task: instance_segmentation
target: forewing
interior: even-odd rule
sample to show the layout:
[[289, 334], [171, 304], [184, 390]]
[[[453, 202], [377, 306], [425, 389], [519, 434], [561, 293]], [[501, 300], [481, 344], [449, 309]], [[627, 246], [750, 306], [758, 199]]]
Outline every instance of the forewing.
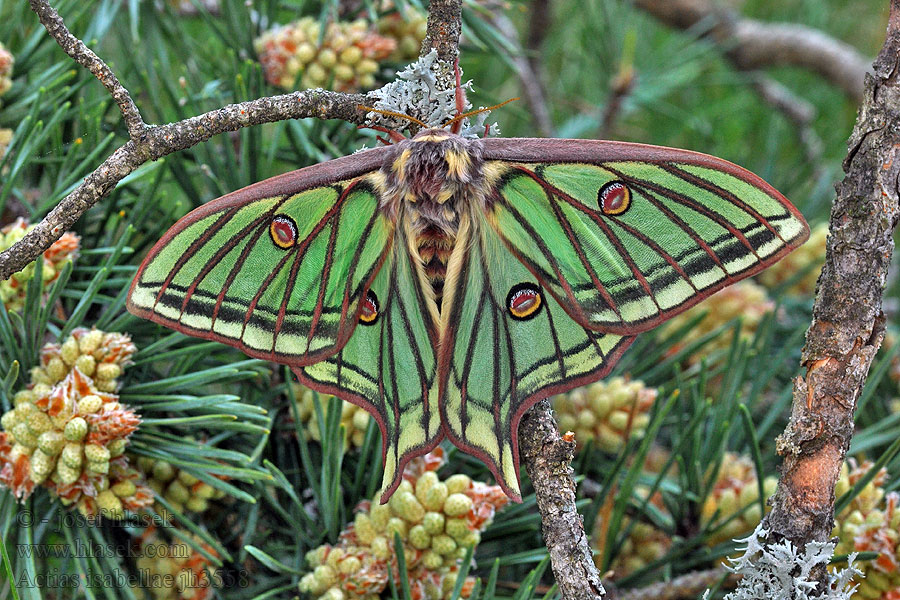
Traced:
[[392, 252], [372, 284], [371, 291], [378, 306], [378, 318], [373, 322], [359, 325], [346, 345], [337, 353], [324, 361], [295, 369], [295, 373], [303, 383], [321, 392], [333, 394], [364, 408], [376, 419], [382, 432], [384, 465], [382, 501], [386, 500], [399, 485], [404, 466], [409, 460], [434, 448], [441, 439], [440, 415], [437, 406], [436, 365], [432, 324], [414, 264], [410, 259], [404, 234], [399, 229]]
[[[457, 446], [485, 461], [507, 494], [519, 500], [517, 429], [522, 414], [538, 400], [599, 379], [609, 371], [634, 338], [593, 331], [575, 322], [551, 296], [545, 293], [537, 279], [506, 247], [484, 216], [473, 214], [471, 223], [465, 219], [449, 266], [442, 311], [442, 335], [439, 369], [441, 385], [441, 414], [448, 435]], [[510, 300], [530, 286], [541, 295], [540, 307], [523, 318], [510, 311]]]
[[271, 179], [205, 204], [179, 221], [152, 249], [138, 271], [129, 294], [128, 307], [131, 312], [188, 334], [236, 346], [252, 356], [292, 365], [310, 364], [335, 353], [347, 340], [355, 327], [361, 298], [390, 249], [393, 224], [380, 213], [377, 194], [364, 175], [381, 163], [374, 155], [367, 158], [348, 157]]
[[809, 229], [801, 214], [781, 194], [752, 173], [720, 159], [688, 151], [614, 142], [516, 139], [485, 141], [486, 170], [493, 175], [494, 193], [490, 200], [491, 222], [506, 243], [578, 322], [594, 329], [630, 335], [653, 327], [725, 286], [760, 271], [805, 242]]

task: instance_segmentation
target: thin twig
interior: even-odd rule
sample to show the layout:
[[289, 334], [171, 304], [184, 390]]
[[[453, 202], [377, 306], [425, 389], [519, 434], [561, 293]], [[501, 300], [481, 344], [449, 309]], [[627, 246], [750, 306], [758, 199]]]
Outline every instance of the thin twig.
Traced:
[[51, 7], [45, 0], [29, 0], [31, 9], [36, 13], [42, 24], [65, 52], [76, 62], [89, 70], [107, 89], [119, 107], [122, 114], [131, 139], [138, 140], [147, 126], [127, 89], [123, 86], [110, 68], [91, 50], [79, 39], [70, 32], [56, 10]]
[[437, 50], [439, 60], [450, 65], [454, 65], [459, 57], [459, 41], [461, 33], [462, 19], [462, 5], [461, 0], [433, 0], [429, 3], [426, 35], [422, 45], [421, 56], [427, 54], [433, 49]]
[[518, 33], [514, 25], [504, 13], [498, 11], [493, 14], [492, 21], [497, 30], [515, 47], [516, 51], [510, 56], [522, 86], [522, 92], [526, 103], [533, 118], [538, 136], [550, 136], [553, 128], [546, 101], [546, 94], [541, 77], [535, 67], [539, 62], [526, 56], [525, 52], [520, 43]]
[[814, 181], [818, 181], [825, 176], [826, 172], [822, 165], [823, 143], [813, 127], [813, 121], [816, 115], [816, 110], [814, 106], [804, 99], [797, 96], [789, 89], [777, 81], [760, 73], [751, 73], [753, 86], [762, 99], [768, 104], [783, 114], [794, 125], [808, 164], [812, 165], [813, 171], [810, 178]]
[[635, 0], [635, 5], [670, 26], [685, 30], [706, 25], [709, 36], [724, 50], [731, 61], [741, 70], [752, 70], [767, 66], [792, 65], [808, 69], [819, 74], [840, 88], [857, 103], [862, 100], [864, 74], [868, 69], [870, 61], [849, 44], [833, 38], [818, 30], [798, 24], [768, 23], [744, 17], [709, 0]]
[[371, 104], [372, 100], [361, 94], [346, 94], [321, 90], [309, 90], [229, 105], [173, 124], [147, 128], [138, 140], [131, 140], [120, 147], [40, 221], [33, 229], [14, 245], [0, 254], [0, 281], [23, 268], [48, 248], [91, 207], [109, 194], [121, 180], [144, 163], [193, 146], [221, 133], [237, 130], [246, 126], [297, 118], [341, 119], [352, 123], [363, 124], [365, 114], [357, 108], [359, 104]]
[[668, 581], [656, 583], [640, 588], [621, 591], [619, 595], [619, 600], [692, 600], [702, 596], [705, 590], [712, 588], [721, 582], [721, 589], [727, 589], [734, 588], [741, 577], [728, 571], [723, 566], [703, 571], [697, 571], [685, 574]]
[[[874, 64], [874, 75], [866, 75], [865, 93], [844, 164], [845, 178], [836, 188], [837, 194], [831, 215], [825, 265], [819, 278], [813, 316], [801, 358], [806, 374], [794, 381], [792, 414], [788, 426], [778, 441], [778, 452], [785, 457], [773, 509], [763, 521], [771, 542], [787, 538], [797, 546], [828, 540], [834, 523], [835, 485], [852, 437], [854, 410], [876, 352], [883, 340], [885, 319], [880, 307], [893, 249], [892, 233], [900, 218], [900, 128], [900, 71], [900, 0], [892, 0], [887, 39]], [[814, 573], [822, 592], [827, 578], [824, 566]]]
[[577, 511], [575, 503], [575, 487], [570, 464], [575, 452], [575, 441], [560, 436], [556, 422], [553, 418], [549, 401], [543, 399], [525, 413], [519, 425], [519, 451], [535, 490], [536, 499], [541, 516], [543, 536], [551, 557], [551, 563], [561, 596], [567, 600], [593, 600], [604, 597], [605, 593], [600, 576], [593, 561], [590, 547], [584, 531], [583, 520]]

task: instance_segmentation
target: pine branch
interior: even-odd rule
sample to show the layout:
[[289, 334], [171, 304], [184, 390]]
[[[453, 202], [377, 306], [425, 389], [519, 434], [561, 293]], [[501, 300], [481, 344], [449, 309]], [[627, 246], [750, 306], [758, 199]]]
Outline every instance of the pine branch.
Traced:
[[543, 537], [550, 553], [552, 568], [562, 597], [568, 600], [590, 600], [604, 597], [606, 593], [595, 565], [583, 526], [583, 520], [575, 505], [575, 487], [570, 464], [575, 452], [575, 440], [560, 435], [548, 400], [542, 400], [526, 412], [521, 419], [518, 432], [520, 453], [535, 490], [537, 502], [541, 515]]
[[740, 70], [752, 70], [775, 65], [792, 65], [808, 69], [819, 74], [857, 101], [863, 99], [863, 75], [868, 69], [869, 61], [851, 46], [816, 29], [792, 23], [767, 23], [743, 17], [734, 12], [723, 9], [709, 0], [636, 0], [635, 5], [671, 27], [686, 30], [707, 23], [710, 38], [725, 50], [726, 55]]
[[[778, 452], [785, 457], [773, 510], [764, 521], [771, 543], [787, 538], [797, 547], [828, 540], [834, 523], [834, 488], [854, 431], [853, 414], [871, 364], [883, 338], [885, 320], [880, 307], [893, 248], [892, 233], [900, 218], [900, 130], [900, 82], [898, 78], [900, 43], [900, 0], [892, 0], [886, 41], [874, 64], [874, 76], [867, 73], [864, 98], [844, 162], [845, 178], [837, 187], [837, 195], [832, 210], [825, 266], [819, 279], [813, 315], [801, 361], [807, 373], [794, 381], [792, 414], [787, 428], [778, 441]], [[815, 574], [823, 593], [827, 575], [823, 566]]]

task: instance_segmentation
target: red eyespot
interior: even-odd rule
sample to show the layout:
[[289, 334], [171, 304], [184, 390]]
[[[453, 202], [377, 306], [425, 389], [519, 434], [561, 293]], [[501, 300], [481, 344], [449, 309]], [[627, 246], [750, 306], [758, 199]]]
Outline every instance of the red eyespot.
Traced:
[[543, 299], [541, 291], [534, 284], [528, 283], [522, 283], [513, 287], [510, 291], [507, 298], [507, 303], [510, 314], [514, 319], [521, 320], [526, 320], [532, 318], [537, 315], [543, 304]]
[[362, 304], [362, 309], [359, 316], [359, 322], [363, 325], [372, 325], [376, 323], [379, 315], [379, 308], [377, 296], [370, 290], [368, 290]]
[[630, 190], [624, 182], [618, 181], [613, 181], [604, 185], [598, 192], [598, 203], [603, 214], [610, 215], [619, 215], [627, 211], [631, 203], [631, 194]]
[[297, 240], [297, 227], [294, 221], [289, 217], [282, 215], [274, 217], [270, 225], [270, 235], [274, 243], [279, 247], [283, 249], [288, 249], [294, 246]]

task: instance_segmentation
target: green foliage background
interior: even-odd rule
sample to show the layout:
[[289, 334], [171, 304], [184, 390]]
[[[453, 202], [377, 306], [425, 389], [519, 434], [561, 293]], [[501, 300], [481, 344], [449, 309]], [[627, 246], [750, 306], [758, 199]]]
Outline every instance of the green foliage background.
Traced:
[[[216, 591], [220, 598], [292, 598], [309, 549], [336, 538], [359, 500], [371, 497], [377, 482], [380, 440], [373, 428], [362, 451], [341, 454], [336, 419], [326, 424], [326, 444], [304, 443], [290, 420], [286, 372], [223, 346], [187, 338], [131, 317], [123, 309], [128, 284], [143, 255], [177, 218], [204, 202], [270, 176], [352, 152], [374, 136], [344, 123], [304, 120], [243, 129], [142, 167], [78, 222], [74, 230], [83, 237], [81, 257], [56, 288], [68, 319], [37, 310], [0, 317], [1, 412], [10, 409], [11, 395], [25, 384], [40, 347], [82, 325], [129, 332], [141, 351], [124, 378], [122, 398], [147, 419], [131, 445], [136, 453], [164, 458], [199, 476], [222, 472], [232, 479], [216, 483], [236, 500], [202, 522], [180, 515], [181, 522], [214, 546], [226, 571], [246, 574], [245, 585]], [[621, 0], [555, 1], [538, 59], [544, 70], [555, 137], [596, 137], [614, 77], [623, 66], [633, 66], [636, 79], [611, 133], [611, 138], [689, 148], [727, 158], [761, 175], [791, 198], [813, 225], [826, 220], [857, 106], [829, 83], [800, 69], [780, 68], [767, 72], [817, 108], [813, 129], [823, 142], [823, 159], [814, 165], [807, 159], [795, 126], [759, 98], [746, 73], [736, 72], [708, 42], [666, 28]], [[733, 543], [707, 548], [696, 518], [709, 489], [703, 475], [728, 449], [753, 454], [763, 475], [776, 473], [774, 439], [784, 426], [790, 402], [790, 377], [798, 372], [802, 336], [809, 321], [813, 298], [779, 297], [778, 318], [769, 318], [749, 343], [738, 340], [733, 322], [715, 334], [733, 340], [728, 353], [709, 357], [706, 367], [681, 370], [679, 359], [703, 346], [704, 341], [671, 355], [680, 335], [645, 334], [616, 369], [661, 389], [648, 437], [628, 444], [617, 457], [589, 448], [576, 458], [576, 474], [601, 483], [599, 496], [581, 501], [589, 525], [613, 482], [619, 487], [607, 553], [612, 559], [627, 532], [621, 521], [626, 513], [662, 525], [677, 541], [666, 558], [620, 582], [627, 587], [705, 567], [734, 549]], [[330, 3], [277, 0], [222, 0], [221, 15], [177, 16], [166, 3], [134, 0], [60, 0], [54, 4], [72, 31], [107, 60], [150, 123], [173, 122], [229, 103], [279, 93], [264, 82], [251, 42], [265, 28], [307, 15], [325, 18], [335, 9]], [[0, 126], [15, 129], [12, 146], [0, 163], [0, 224], [21, 214], [36, 222], [128, 137], [117, 109], [98, 82], [64, 55], [23, 1], [0, 1], [0, 40], [15, 54], [14, 86], [2, 99]], [[59, 517], [66, 513], [41, 489], [21, 507], [0, 490], [0, 534], [9, 557], [0, 568], [0, 598], [133, 598], [131, 590], [57, 588], [45, 590], [15, 584], [23, 574], [105, 573], [132, 568], [127, 558], [112, 556], [42, 559], [16, 554], [23, 545], [86, 542], [125, 546], [133, 532], [108, 523], [96, 527], [72, 526]], [[517, 588], [500, 585], [485, 595], [523, 598], [555, 593], [539, 531], [539, 517], [526, 480], [524, 503], [502, 511], [476, 551], [475, 576], [520, 584]], [[747, 17], [812, 25], [874, 57], [883, 38], [887, 1], [748, 0], [740, 9]], [[475, 84], [472, 103], [490, 105], [522, 93], [504, 41], [485, 19], [490, 10], [467, 2], [461, 66]], [[896, 455], [900, 416], [886, 408], [898, 389], [884, 376], [894, 353], [881, 353], [860, 405], [853, 453], [885, 459], [895, 490], [900, 484], [900, 460]], [[655, 438], [676, 449], [679, 474], [661, 481], [626, 465], [639, 463]], [[534, 136], [535, 127], [523, 101], [494, 113], [505, 136]], [[630, 495], [636, 484], [664, 489], [673, 516], [664, 519]], [[451, 450], [449, 469], [491, 479], [481, 463]], [[503, 6], [522, 32], [529, 24], [529, 3], [514, 1]], [[886, 303], [896, 312], [897, 292], [893, 285]], [[36, 516], [35, 526], [23, 526], [23, 512]], [[201, 434], [206, 445], [186, 439]]]

